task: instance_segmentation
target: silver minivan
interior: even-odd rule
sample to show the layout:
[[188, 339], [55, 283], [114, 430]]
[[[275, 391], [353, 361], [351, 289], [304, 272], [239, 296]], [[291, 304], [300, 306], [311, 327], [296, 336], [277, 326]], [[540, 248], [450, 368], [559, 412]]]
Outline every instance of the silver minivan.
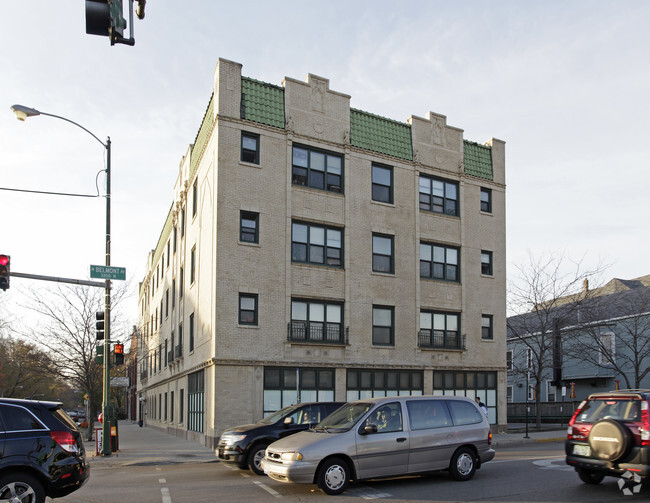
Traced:
[[491, 447], [492, 434], [487, 418], [473, 400], [457, 396], [402, 396], [376, 398], [349, 402], [310, 430], [279, 440], [269, 445], [261, 464], [265, 473], [278, 482], [315, 483], [326, 493], [332, 495], [343, 493], [351, 480], [418, 474], [447, 469], [456, 480], [469, 480], [483, 463], [493, 459], [495, 452]]

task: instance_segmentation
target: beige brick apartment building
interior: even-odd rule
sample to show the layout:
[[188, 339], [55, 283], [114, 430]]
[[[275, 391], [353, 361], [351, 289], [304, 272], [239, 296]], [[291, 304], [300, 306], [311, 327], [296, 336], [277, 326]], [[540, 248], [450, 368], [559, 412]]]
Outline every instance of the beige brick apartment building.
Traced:
[[413, 116], [403, 123], [349, 107], [351, 96], [330, 89], [328, 80], [311, 74], [304, 82], [286, 77], [280, 87], [242, 76], [240, 64], [220, 59], [215, 70], [213, 93], [197, 135], [182, 160], [174, 191], [174, 199], [140, 287], [138, 391], [141, 417], [150, 425], [213, 447], [225, 427], [260, 420], [265, 414], [297, 401], [344, 400], [387, 395], [452, 394], [479, 395], [488, 406], [490, 422], [502, 428], [506, 423], [505, 318], [505, 179], [504, 142], [493, 139], [482, 145], [464, 140], [462, 130], [446, 124], [446, 117], [431, 112], [424, 118]]

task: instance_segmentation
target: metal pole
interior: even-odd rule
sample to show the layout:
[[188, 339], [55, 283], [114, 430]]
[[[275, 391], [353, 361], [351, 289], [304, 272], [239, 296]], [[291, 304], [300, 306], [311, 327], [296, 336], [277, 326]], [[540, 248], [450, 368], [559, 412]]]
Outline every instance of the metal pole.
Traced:
[[528, 369], [527, 373], [526, 386], [526, 403], [525, 426], [525, 434], [524, 438], [530, 438], [529, 435], [529, 405], [528, 401], [529, 393], [529, 386], [530, 372]]
[[[110, 338], [111, 332], [110, 328], [111, 322], [111, 282], [108, 278], [105, 282], [105, 333], [103, 355], [104, 362], [103, 373], [103, 393], [102, 410], [103, 414], [102, 433], [102, 456], [111, 456], [111, 441], [110, 432], [111, 432], [109, 415], [110, 393]], [[110, 268], [110, 231], [111, 199], [111, 141], [109, 136], [105, 145], [107, 154], [106, 173], [106, 266]]]

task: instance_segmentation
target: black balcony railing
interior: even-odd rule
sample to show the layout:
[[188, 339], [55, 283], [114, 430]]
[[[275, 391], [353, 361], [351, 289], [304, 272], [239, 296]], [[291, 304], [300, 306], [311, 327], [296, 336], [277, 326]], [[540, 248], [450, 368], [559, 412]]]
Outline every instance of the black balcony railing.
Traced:
[[174, 350], [175, 354], [175, 358], [179, 358], [183, 356], [183, 348], [181, 344], [177, 345], [176, 345]]
[[148, 375], [147, 371], [142, 371], [140, 374], [140, 380], [144, 380], [147, 379]]
[[348, 344], [349, 327], [344, 328], [338, 324], [309, 323], [302, 321], [294, 321], [287, 324], [287, 340], [291, 342], [305, 342], [319, 344]]
[[168, 363], [172, 363], [174, 360], [174, 352], [175, 351], [171, 350], [169, 351], [168, 352]]
[[422, 348], [445, 349], [466, 349], [465, 344], [465, 335], [461, 335], [456, 332], [448, 332], [433, 330], [420, 330], [418, 333], [418, 346]]

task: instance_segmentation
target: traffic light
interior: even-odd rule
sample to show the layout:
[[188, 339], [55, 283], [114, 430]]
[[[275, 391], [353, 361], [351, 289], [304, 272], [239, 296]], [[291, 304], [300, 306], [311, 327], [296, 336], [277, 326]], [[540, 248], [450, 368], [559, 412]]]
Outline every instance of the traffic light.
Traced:
[[120, 343], [116, 343], [114, 347], [115, 363], [116, 365], [120, 365], [124, 363], [124, 345]]
[[105, 315], [103, 311], [100, 311], [96, 313], [96, 340], [103, 340], [104, 338]]
[[10, 284], [10, 256], [2, 254], [4, 255], [0, 255], [0, 288], [4, 291], [9, 288]]
[[85, 0], [86, 29], [86, 33], [103, 36], [108, 36], [112, 46], [117, 42], [123, 42], [123, 32], [126, 25], [126, 21], [123, 16], [123, 0]]

